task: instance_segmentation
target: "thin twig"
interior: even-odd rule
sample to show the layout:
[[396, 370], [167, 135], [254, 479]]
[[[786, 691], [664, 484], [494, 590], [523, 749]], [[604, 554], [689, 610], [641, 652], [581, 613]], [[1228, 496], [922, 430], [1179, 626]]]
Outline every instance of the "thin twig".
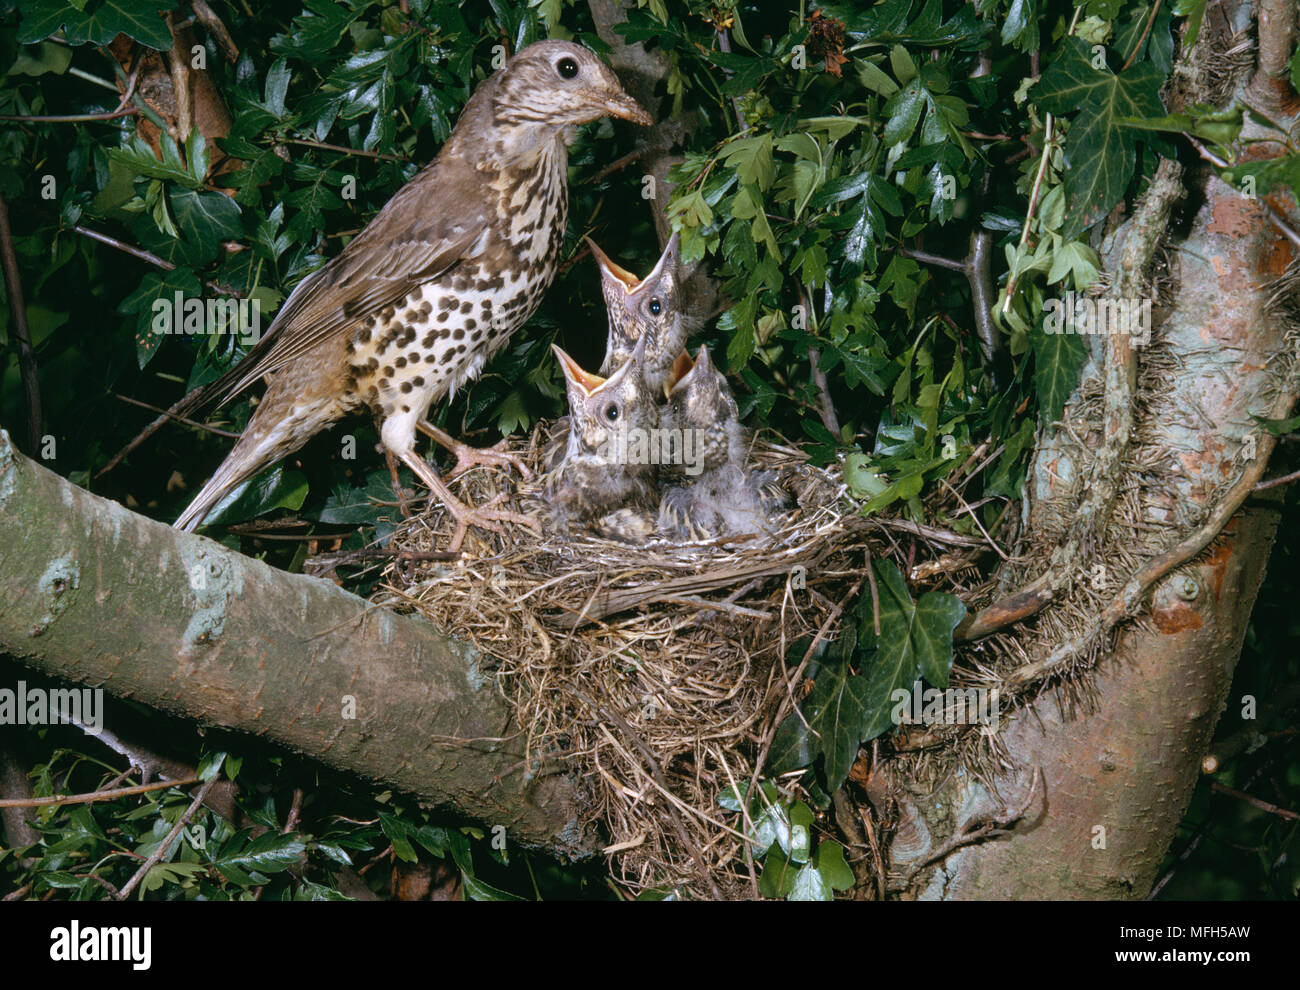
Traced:
[[238, 61], [240, 53], [228, 30], [219, 17], [204, 0], [192, 0], [191, 5], [199, 21], [204, 24], [226, 56], [229, 62], [233, 64]]
[[[1043, 181], [1052, 150], [1052, 141], [1053, 117], [1050, 113], [1045, 116], [1045, 126], [1042, 153], [1028, 203], [1026, 218], [1018, 245], [1019, 250], [1023, 250], [1028, 240]], [[1004, 315], [1009, 313], [1013, 295], [1018, 279], [1016, 273], [1012, 273], [1009, 277], [1005, 293], [1003, 308]]]
[[[745, 119], [739, 96], [732, 96], [731, 101], [740, 132], [745, 133], [750, 129]], [[732, 51], [729, 32], [726, 28], [717, 28], [716, 35], [720, 51], [729, 55]], [[729, 79], [733, 73], [729, 70], [724, 69], [724, 73]]]
[[306, 139], [284, 138], [282, 143], [299, 145], [324, 150], [332, 151], [352, 156], [404, 163], [412, 161], [409, 157], [371, 151]]
[[0, 195], [0, 260], [10, 306], [12, 333], [17, 345], [19, 366], [27, 404], [28, 452], [34, 457], [41, 447], [42, 409], [38, 370], [29, 332], [20, 273], [5, 201]]
[[156, 406], [119, 393], [110, 393], [120, 400], [156, 413], [188, 426], [226, 438], [238, 440], [242, 434], [221, 429], [173, 414], [166, 410]]
[[137, 115], [140, 111], [136, 108], [130, 107], [125, 109], [87, 114], [65, 115], [0, 115], [0, 120], [19, 122], [44, 123], [80, 123], [112, 120], [128, 116]]
[[167, 854], [180, 833], [200, 807], [209, 792], [218, 781], [219, 777], [215, 776], [203, 784], [191, 804], [177, 820], [165, 838], [120, 891], [117, 897], [118, 901], [127, 899], [135, 888], [162, 859]]
[[1289, 474], [1257, 483], [1254, 488], [1255, 492], [1263, 491], [1291, 483], [1300, 480], [1300, 470]]
[[905, 257], [927, 264], [965, 273], [967, 269], [967, 262], [936, 255], [924, 251], [903, 247], [897, 248], [897, 253]]
[[1131, 67], [1138, 53], [1142, 48], [1151, 30], [1154, 21], [1162, 4], [1162, 0], [1156, 0], [1152, 7], [1142, 32], [1136, 44], [1121, 67], [1121, 73]]
[[591, 181], [598, 182], [610, 175], [634, 163], [647, 155], [653, 149], [648, 145], [629, 152], [595, 174]]
[[[73, 225], [70, 229], [76, 233], [104, 244], [158, 267], [165, 271], [173, 271], [178, 266], [149, 251], [126, 243], [104, 233], [79, 225]], [[205, 279], [203, 284], [214, 292], [235, 298], [243, 298], [244, 294], [230, 287], [212, 280]]]
[[1226, 794], [1251, 805], [1264, 812], [1292, 821], [1300, 821], [1300, 813], [1283, 808], [1230, 787], [1217, 780], [1213, 780], [1210, 787], [1214, 790]]
[[120, 94], [117, 86], [111, 82], [98, 76], [75, 67], [69, 67], [66, 71], [67, 75], [82, 79], [93, 84], [112, 91], [116, 94]]
[[180, 780], [160, 781], [123, 788], [109, 789], [72, 795], [57, 795], [37, 798], [0, 800], [0, 807], [42, 807], [92, 803], [141, 794], [157, 790], [175, 787], [183, 787], [198, 782], [197, 776]]

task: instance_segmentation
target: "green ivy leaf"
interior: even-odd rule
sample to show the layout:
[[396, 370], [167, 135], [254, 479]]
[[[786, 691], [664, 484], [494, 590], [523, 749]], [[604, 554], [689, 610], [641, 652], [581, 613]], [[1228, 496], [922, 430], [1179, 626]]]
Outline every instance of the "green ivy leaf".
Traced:
[[162, 15], [176, 7], [174, 0], [97, 0], [79, 6], [60, 0], [23, 0], [18, 4], [21, 18], [17, 39], [22, 43], [30, 44], [52, 36], [62, 29], [67, 43], [75, 47], [89, 42], [98, 45], [107, 45], [119, 34], [125, 34], [145, 46], [161, 51], [169, 50], [172, 46], [171, 33]]
[[855, 878], [845, 859], [843, 848], [838, 842], [825, 840], [819, 844], [812, 863], [828, 887], [837, 891], [851, 890], [855, 883]]
[[209, 261], [219, 253], [222, 240], [242, 238], [241, 211], [237, 203], [226, 195], [210, 190], [197, 191], [187, 190], [172, 190], [168, 197], [178, 234], [195, 249], [199, 257]]
[[307, 479], [300, 473], [277, 466], [263, 472], [232, 490], [211, 510], [202, 524], [206, 526], [243, 521], [280, 508], [295, 511], [300, 508], [305, 500], [308, 490]]
[[[875, 653], [863, 662], [863, 676], [867, 683], [863, 701], [865, 716], [858, 735], [862, 742], [874, 738], [892, 727], [893, 692], [909, 689], [919, 676], [937, 687], [945, 689], [953, 659], [952, 632], [967, 612], [963, 603], [953, 595], [929, 591], [913, 602], [898, 567], [890, 560], [874, 560], [873, 565], [879, 599], [881, 634], [875, 642]], [[871, 595], [864, 594], [859, 604], [859, 616], [864, 638], [873, 635], [873, 603]]]
[[796, 874], [787, 899], [791, 901], [833, 901], [833, 894], [829, 886], [815, 866], [809, 863], [801, 867]]
[[7, 71], [7, 75], [20, 75], [39, 76], [47, 73], [64, 74], [71, 63], [73, 53], [71, 48], [48, 41], [42, 41], [38, 54], [32, 55], [24, 50], [19, 50], [17, 57]]
[[778, 850], [773, 850], [764, 859], [762, 872], [759, 878], [759, 893], [768, 898], [785, 898], [794, 888], [796, 876], [800, 869]]
[[1049, 334], [1037, 327], [1029, 336], [1034, 352], [1034, 378], [1043, 421], [1047, 423], [1054, 422], [1061, 414], [1065, 404], [1078, 382], [1081, 370], [1088, 357], [1088, 348], [1079, 335], [1070, 333]]
[[1137, 134], [1123, 123], [1123, 118], [1159, 116], [1165, 112], [1159, 93], [1165, 77], [1151, 62], [1139, 62], [1117, 76], [1107, 68], [1093, 68], [1091, 48], [1079, 38], [1068, 37], [1058, 57], [1031, 92], [1041, 108], [1059, 116], [1078, 109], [1066, 138], [1066, 192], [1071, 205], [1062, 234], [1069, 241], [1102, 219], [1121, 199], [1135, 169]]

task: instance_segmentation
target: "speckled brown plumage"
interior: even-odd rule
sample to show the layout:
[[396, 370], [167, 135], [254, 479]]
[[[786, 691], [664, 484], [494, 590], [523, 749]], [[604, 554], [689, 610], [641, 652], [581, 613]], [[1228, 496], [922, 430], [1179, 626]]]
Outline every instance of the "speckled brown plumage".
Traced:
[[642, 123], [651, 120], [622, 90], [613, 73], [585, 48], [551, 40], [528, 46], [477, 88], [436, 160], [401, 189], [337, 258], [297, 285], [266, 334], [241, 364], [206, 390], [196, 401], [227, 400], [265, 377], [270, 384], [239, 442], [175, 524], [192, 531], [225, 494], [344, 415], [367, 406], [378, 418], [382, 443], [442, 499], [459, 524], [451, 548], [458, 548], [468, 525], [495, 527], [498, 520], [531, 521], [505, 512], [472, 509], [455, 499], [430, 466], [414, 452], [414, 432], [432, 402], [445, 397], [474, 377], [534, 311], [555, 275], [567, 220], [567, 147], [577, 125], [611, 114]]

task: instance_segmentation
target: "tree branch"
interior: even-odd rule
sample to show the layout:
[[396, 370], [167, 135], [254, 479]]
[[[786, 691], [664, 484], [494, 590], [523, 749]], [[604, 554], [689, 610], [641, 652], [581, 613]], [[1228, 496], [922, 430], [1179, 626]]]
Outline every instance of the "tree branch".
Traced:
[[284, 573], [199, 536], [187, 535], [78, 488], [19, 454], [0, 430], [0, 650], [53, 676], [91, 684], [173, 714], [258, 735], [335, 767], [395, 786], [486, 824], [505, 824], [512, 841], [578, 859], [599, 849], [573, 781], [556, 766], [526, 766], [522, 740], [490, 673], [491, 659], [420, 620], [378, 608], [326, 581]]

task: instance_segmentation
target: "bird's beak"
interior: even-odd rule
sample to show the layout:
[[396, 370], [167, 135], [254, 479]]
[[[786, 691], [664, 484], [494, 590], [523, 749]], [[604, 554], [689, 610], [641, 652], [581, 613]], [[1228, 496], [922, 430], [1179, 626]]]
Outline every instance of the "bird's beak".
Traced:
[[706, 374], [712, 370], [712, 362], [710, 353], [706, 346], [701, 345], [700, 350], [695, 362], [696, 366], [700, 367], [702, 374]]
[[654, 121], [650, 114], [646, 111], [622, 90], [618, 89], [612, 92], [607, 91], [598, 96], [597, 103], [610, 115], [645, 126], [652, 125]]
[[595, 390], [605, 383], [606, 379], [599, 376], [585, 371], [565, 352], [558, 345], [552, 344], [553, 350], [570, 385], [575, 386], [581, 390], [582, 394], [589, 397]]
[[623, 287], [625, 293], [633, 292], [643, 281], [630, 272], [613, 262], [598, 246], [590, 237], [584, 237], [600, 268], [602, 280], [619, 282]]
[[673, 362], [665, 388], [665, 393], [670, 394], [672, 389], [681, 381], [692, 368], [694, 363], [684, 348]]
[[675, 272], [678, 266], [679, 252], [679, 235], [674, 232], [652, 271], [634, 285], [629, 284], [629, 296], [646, 286], [659, 286], [665, 272]]

